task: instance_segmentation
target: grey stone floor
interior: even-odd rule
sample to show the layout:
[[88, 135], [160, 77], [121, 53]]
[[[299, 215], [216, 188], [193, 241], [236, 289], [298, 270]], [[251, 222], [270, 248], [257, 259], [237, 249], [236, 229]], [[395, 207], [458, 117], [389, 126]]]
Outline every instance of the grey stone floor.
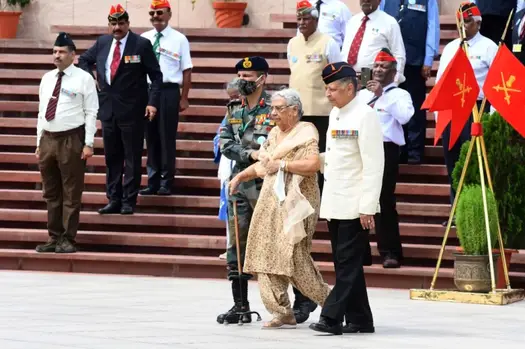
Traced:
[[[525, 302], [503, 307], [415, 301], [409, 299], [408, 290], [369, 289], [369, 293], [375, 317], [376, 333], [371, 335], [322, 336], [308, 329], [308, 323], [318, 319], [319, 310], [304, 324], [293, 330], [261, 330], [261, 323], [254, 323], [240, 327], [236, 325], [218, 325], [215, 321], [216, 314], [231, 307], [229, 284], [222, 280], [183, 279], [52, 273], [1, 271], [0, 276], [0, 349], [145, 349], [244, 348], [248, 349], [373, 348], [421, 349], [426, 348], [523, 348], [525, 337]], [[260, 311], [264, 321], [270, 318], [260, 300], [256, 283], [250, 285], [252, 309]]]

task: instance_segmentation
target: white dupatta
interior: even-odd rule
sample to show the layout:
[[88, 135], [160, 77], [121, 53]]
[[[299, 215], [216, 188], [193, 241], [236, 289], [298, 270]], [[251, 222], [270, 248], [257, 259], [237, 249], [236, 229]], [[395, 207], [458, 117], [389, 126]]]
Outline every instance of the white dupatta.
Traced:
[[[292, 176], [292, 178], [286, 194], [284, 191], [284, 198], [280, 195], [284, 190], [285, 184], [285, 171], [279, 170], [274, 187], [274, 191], [280, 202], [283, 213], [283, 231], [288, 240], [292, 244], [296, 244], [302, 240], [306, 235], [303, 221], [315, 211], [309, 202], [300, 191], [300, 184], [305, 177], [287, 172], [286, 175]], [[261, 148], [259, 156], [261, 160], [255, 167], [257, 173], [261, 178], [267, 174], [264, 165], [268, 160], [280, 160], [286, 157], [290, 152], [314, 139], [318, 142], [319, 138], [317, 129], [311, 123], [299, 122], [295, 127], [274, 149], [270, 155], [264, 147]], [[295, 160], [304, 158], [306, 149], [299, 149], [295, 155]], [[277, 126], [273, 132], [278, 132]], [[278, 189], [283, 188], [283, 190]]]

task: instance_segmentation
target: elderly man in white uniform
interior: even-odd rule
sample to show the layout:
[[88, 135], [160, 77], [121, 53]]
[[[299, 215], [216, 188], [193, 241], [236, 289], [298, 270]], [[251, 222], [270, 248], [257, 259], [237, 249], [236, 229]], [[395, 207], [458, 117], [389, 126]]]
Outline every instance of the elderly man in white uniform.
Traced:
[[[310, 328], [316, 331], [338, 335], [343, 333], [374, 332], [373, 319], [368, 299], [363, 265], [371, 262], [369, 238], [369, 230], [374, 228], [374, 215], [378, 212], [384, 165], [383, 134], [377, 113], [370, 107], [356, 98], [357, 88], [356, 72], [347, 62], [341, 62], [327, 65], [323, 71], [323, 78], [327, 86], [326, 95], [334, 107], [330, 114], [326, 149], [321, 165], [325, 180], [319, 217], [327, 219], [331, 240], [336, 276], [336, 282], [323, 307], [319, 323], [310, 324]], [[346, 317], [347, 324], [343, 329], [342, 322]]]

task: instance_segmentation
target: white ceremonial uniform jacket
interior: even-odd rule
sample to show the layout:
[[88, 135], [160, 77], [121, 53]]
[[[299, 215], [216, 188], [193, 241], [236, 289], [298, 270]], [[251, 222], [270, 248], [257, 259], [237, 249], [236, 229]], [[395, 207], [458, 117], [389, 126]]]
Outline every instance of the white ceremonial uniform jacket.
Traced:
[[370, 107], [356, 98], [342, 108], [333, 108], [329, 117], [329, 128], [327, 133], [326, 150], [321, 157], [321, 170], [324, 174], [325, 183], [323, 189], [320, 211], [320, 217], [326, 219], [351, 220], [359, 218], [360, 214], [372, 215], [379, 212], [379, 199], [382, 185], [384, 162], [383, 134], [377, 113]]

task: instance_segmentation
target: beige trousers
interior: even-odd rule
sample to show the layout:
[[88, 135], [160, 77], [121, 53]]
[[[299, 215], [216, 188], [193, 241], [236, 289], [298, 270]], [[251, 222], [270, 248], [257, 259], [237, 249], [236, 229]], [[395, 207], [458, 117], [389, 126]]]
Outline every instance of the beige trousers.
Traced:
[[294, 274], [290, 277], [282, 275], [258, 273], [257, 275], [262, 301], [268, 311], [276, 318], [280, 319], [286, 316], [293, 315], [293, 311], [291, 305], [288, 294], [288, 290], [290, 283], [294, 286], [304, 295], [322, 307], [331, 290], [328, 285], [323, 279], [313, 260], [309, 254], [298, 253], [294, 253]]

